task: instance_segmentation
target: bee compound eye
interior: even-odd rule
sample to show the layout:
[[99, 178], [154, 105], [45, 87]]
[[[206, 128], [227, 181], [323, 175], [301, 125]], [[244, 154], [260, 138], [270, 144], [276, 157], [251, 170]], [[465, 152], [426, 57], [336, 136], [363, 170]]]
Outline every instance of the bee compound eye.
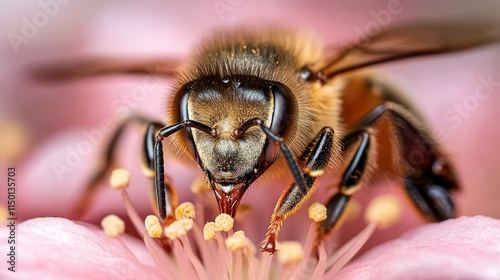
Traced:
[[273, 96], [274, 102], [274, 110], [270, 129], [275, 133], [282, 136], [287, 128], [291, 125], [294, 118], [295, 106], [295, 98], [288, 88], [281, 84], [276, 84], [271, 87], [271, 91]]

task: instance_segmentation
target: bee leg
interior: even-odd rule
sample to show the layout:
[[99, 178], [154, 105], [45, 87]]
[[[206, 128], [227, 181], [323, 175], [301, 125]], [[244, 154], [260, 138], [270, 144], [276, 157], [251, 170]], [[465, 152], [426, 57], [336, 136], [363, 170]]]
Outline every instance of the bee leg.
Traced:
[[344, 151], [358, 145], [347, 165], [341, 179], [338, 192], [325, 204], [327, 208], [327, 219], [322, 222], [318, 228], [318, 238], [317, 242], [321, 241], [323, 237], [327, 235], [333, 228], [337, 227], [352, 195], [359, 189], [369, 176], [370, 170], [374, 163], [374, 156], [371, 152], [371, 134], [369, 130], [363, 129], [350, 134], [344, 138]]
[[[166, 218], [166, 224], [172, 223], [175, 219], [174, 213], [175, 209], [178, 205], [178, 199], [176, 191], [167, 175], [166, 177], [163, 171], [164, 168], [163, 149], [161, 141], [156, 141], [156, 136], [163, 126], [161, 123], [148, 123], [143, 143], [142, 164], [144, 172], [149, 178], [154, 179], [154, 183], [150, 190], [152, 205], [155, 205], [156, 213], [165, 220]], [[160, 184], [158, 180], [162, 180], [161, 189], [156, 187]], [[155, 160], [161, 162], [155, 166]], [[162, 171], [157, 171], [159, 167]], [[160, 175], [155, 177], [155, 173]]]
[[378, 119], [384, 116], [388, 117], [392, 125], [394, 133], [393, 138], [399, 147], [399, 158], [398, 162], [402, 166], [403, 182], [407, 192], [417, 208], [429, 221], [434, 222], [440, 221], [451, 218], [455, 216], [455, 207], [450, 192], [459, 188], [457, 178], [450, 162], [441, 151], [433, 139], [419, 126], [415, 117], [407, 110], [395, 103], [388, 102], [378, 106], [365, 118], [364, 124], [368, 125], [374, 123]]
[[260, 249], [273, 255], [276, 251], [276, 242], [278, 234], [282, 224], [286, 218], [296, 212], [305, 201], [311, 196], [315, 189], [314, 184], [316, 177], [322, 175], [329, 161], [332, 150], [334, 132], [330, 127], [325, 127], [320, 131], [310, 147], [302, 157], [307, 160], [303, 176], [307, 188], [307, 192], [303, 193], [297, 184], [293, 183], [288, 186], [281, 195], [273, 213], [270, 225], [266, 234], [267, 241]]
[[[103, 151], [103, 156], [84, 187], [84, 192], [77, 202], [72, 211], [72, 217], [75, 219], [80, 219], [85, 216], [89, 209], [92, 201], [96, 195], [99, 184], [104, 178], [115, 161], [117, 144], [123, 135], [126, 128], [131, 125], [134, 124], [144, 125], [148, 123], [161, 127], [161, 124], [156, 122], [151, 122], [145, 117], [134, 115], [123, 120], [117, 127], [105, 146]], [[144, 149], [145, 156], [143, 158], [145, 167], [150, 164], [145, 159], [149, 156], [146, 156], [148, 152]], [[145, 138], [144, 147], [146, 147], [147, 138], [146, 140]], [[148, 172], [144, 172], [148, 175]]]
[[177, 206], [177, 195], [175, 190], [169, 182], [165, 180], [164, 163], [163, 146], [162, 141], [171, 135], [183, 129], [190, 128], [195, 128], [213, 136], [216, 136], [216, 130], [197, 122], [189, 120], [185, 120], [179, 123], [169, 126], [163, 127], [159, 123], [159, 125], [148, 126], [147, 138], [145, 142], [147, 165], [154, 173], [154, 194], [158, 212], [161, 219], [166, 220], [167, 224], [175, 219], [174, 214], [175, 209]]
[[450, 194], [451, 191], [458, 189], [458, 185], [454, 170], [451, 164], [441, 152], [436, 143], [426, 134], [416, 128], [409, 113], [396, 104], [389, 103], [378, 107], [385, 107], [393, 122], [398, 139], [400, 143], [401, 160], [405, 163], [406, 167], [403, 173], [405, 187], [407, 192], [418, 210], [431, 222], [436, 222], [455, 217], [455, 206]]

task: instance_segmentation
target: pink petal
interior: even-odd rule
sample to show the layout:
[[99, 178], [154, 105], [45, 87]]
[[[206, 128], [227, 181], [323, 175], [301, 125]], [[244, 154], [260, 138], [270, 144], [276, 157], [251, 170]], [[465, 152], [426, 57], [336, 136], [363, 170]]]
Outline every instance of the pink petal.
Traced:
[[405, 234], [400, 238], [381, 245], [369, 251], [354, 263], [336, 275], [340, 279], [485, 279], [500, 279], [500, 220], [490, 218], [482, 216], [464, 217], [443, 222], [439, 224], [432, 224], [420, 227]]
[[[137, 261], [130, 251], [119, 245], [111, 238], [97, 234], [83, 226], [66, 219], [58, 218], [39, 218], [26, 221], [18, 225], [17, 232], [16, 270], [15, 275], [5, 269], [0, 272], [0, 278], [5, 279], [15, 276], [21, 279], [161, 279], [160, 273], [156, 270]], [[4, 226], [0, 231], [3, 236], [8, 236], [7, 232], [8, 228]], [[7, 252], [7, 248], [3, 248], [2, 252]]]

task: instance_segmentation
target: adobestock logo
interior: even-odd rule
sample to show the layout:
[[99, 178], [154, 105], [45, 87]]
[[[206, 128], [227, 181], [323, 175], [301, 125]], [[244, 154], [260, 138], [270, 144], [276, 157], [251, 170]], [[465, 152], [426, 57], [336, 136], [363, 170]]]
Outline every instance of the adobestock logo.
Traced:
[[475, 88], [474, 93], [467, 96], [460, 103], [454, 103], [452, 108], [447, 109], [443, 114], [443, 118], [445, 122], [451, 124], [451, 126], [454, 130], [458, 129], [461, 125], [464, 119], [469, 118], [473, 112], [477, 111], [481, 103], [489, 99], [494, 92], [496, 88], [500, 86], [500, 80], [494, 81], [491, 74], [486, 77], [480, 75], [477, 79], [479, 83]]

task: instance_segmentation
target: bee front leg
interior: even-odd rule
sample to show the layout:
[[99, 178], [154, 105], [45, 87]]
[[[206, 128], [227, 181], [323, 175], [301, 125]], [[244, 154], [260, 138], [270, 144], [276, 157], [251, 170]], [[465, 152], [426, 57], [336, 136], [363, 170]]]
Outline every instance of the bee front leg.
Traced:
[[303, 177], [307, 188], [307, 192], [303, 193], [297, 184], [293, 183], [288, 186], [281, 195], [274, 210], [269, 228], [266, 234], [267, 240], [265, 244], [261, 247], [262, 251], [272, 254], [276, 253], [276, 242], [278, 234], [282, 224], [286, 218], [296, 212], [307, 199], [311, 196], [315, 189], [314, 184], [317, 177], [323, 174], [324, 170], [327, 166], [331, 156], [332, 150], [334, 130], [328, 127], [324, 127], [311, 144], [303, 157], [306, 161]]
[[[162, 129], [163, 125], [159, 123], [154, 123], [150, 122], [147, 126], [146, 132], [144, 137], [143, 148], [142, 166], [145, 174], [152, 179], [155, 179], [150, 190], [150, 199], [157, 213], [162, 219], [166, 219], [166, 224], [169, 224], [175, 220], [174, 212], [176, 207], [178, 206], [178, 199], [176, 191], [169, 179], [164, 173], [163, 147], [161, 141], [157, 141], [156, 134]], [[155, 165], [155, 160], [157, 164]]]

